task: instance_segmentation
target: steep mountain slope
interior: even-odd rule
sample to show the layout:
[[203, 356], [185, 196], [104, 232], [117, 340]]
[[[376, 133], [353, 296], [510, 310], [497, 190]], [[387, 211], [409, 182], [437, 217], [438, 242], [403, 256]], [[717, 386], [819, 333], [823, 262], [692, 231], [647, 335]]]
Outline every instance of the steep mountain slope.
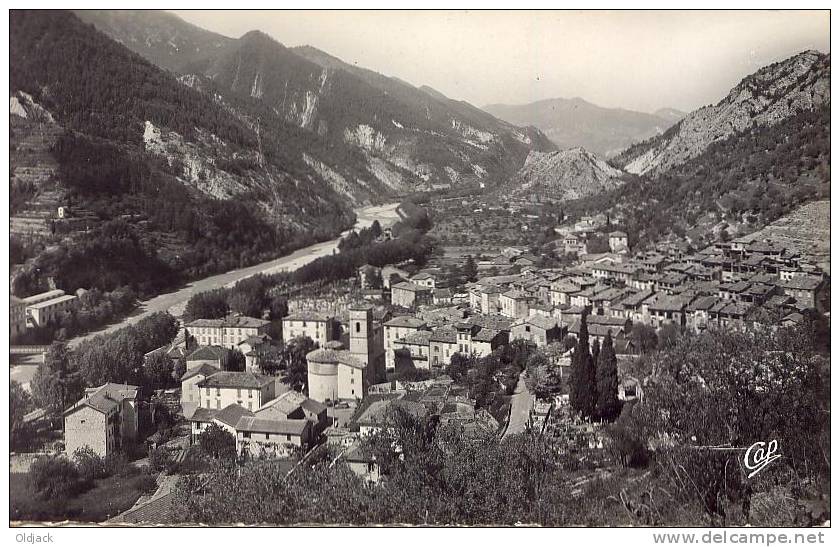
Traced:
[[692, 112], [662, 135], [630, 147], [614, 159], [613, 163], [632, 173], [657, 175], [700, 155], [714, 142], [721, 141], [755, 126], [766, 127], [774, 125], [800, 112], [815, 110], [830, 101], [830, 56], [814, 51], [806, 51], [783, 61], [765, 67], [744, 79], [719, 102]]
[[226, 47], [234, 43], [234, 39], [214, 33], [188, 23], [173, 14], [162, 11], [150, 10], [74, 10], [75, 15], [81, 20], [94, 25], [98, 29], [133, 51], [143, 56], [154, 64], [171, 71], [180, 73], [188, 66], [203, 62], [216, 55]]
[[532, 125], [540, 129], [560, 148], [582, 147], [603, 157], [608, 157], [617, 153], [632, 144], [661, 133], [674, 123], [674, 117], [678, 111], [670, 112], [664, 116], [639, 112], [616, 108], [603, 108], [579, 98], [567, 99], [557, 98], [521, 105], [508, 105], [498, 104], [485, 106], [483, 109], [493, 115], [516, 125]]
[[[69, 222], [56, 222], [49, 247], [18, 284], [23, 292], [43, 286], [50, 276], [65, 290], [95, 286], [108, 290], [127, 284], [142, 290], [158, 289], [181, 274], [191, 277], [281, 254], [319, 238], [325, 238], [352, 224], [352, 212], [321, 176], [301, 159], [296, 163], [285, 161], [284, 150], [274, 142], [264, 140], [247, 117], [222, 100], [196, 91], [82, 22], [69, 12], [15, 11], [11, 13], [10, 54], [13, 61], [10, 72], [12, 114], [25, 120], [36, 110], [51, 118], [52, 138], [42, 152], [45, 165], [57, 166], [57, 172], [44, 178], [44, 184], [31, 184], [17, 205], [20, 210], [34, 209], [27, 203], [50, 191], [60, 202], [83, 214], [113, 237], [120, 250], [97, 248], [97, 233]], [[146, 256], [151, 264], [160, 258], [172, 271], [138, 278], [145, 269], [130, 266]], [[75, 267], [68, 268], [69, 250], [94, 253], [94, 257], [75, 256]], [[20, 145], [11, 151], [13, 157], [29, 150]], [[127, 226], [107, 226], [130, 219]], [[105, 275], [119, 269], [120, 275]]]
[[512, 181], [515, 185], [510, 190], [513, 195], [534, 195], [559, 200], [577, 199], [616, 188], [623, 183], [621, 171], [610, 166], [604, 161], [582, 148], [574, 148], [548, 153], [532, 152], [528, 157], [525, 164]]
[[[280, 138], [288, 156], [297, 156], [350, 200], [373, 199], [419, 189], [476, 183], [497, 184], [512, 175], [522, 165], [530, 150], [549, 151], [555, 147], [537, 129], [521, 129], [501, 121], [469, 105], [432, 95], [399, 80], [352, 66], [312, 47], [290, 49], [256, 30], [213, 50], [208, 57], [208, 47], [199, 45], [197, 54], [166, 65], [182, 73], [182, 80], [225, 102], [260, 126], [262, 134], [271, 139], [276, 126], [284, 122], [301, 130], [294, 138]], [[161, 57], [156, 44], [189, 34], [187, 29], [173, 30], [169, 24], [173, 16], [167, 15], [167, 26], [149, 18], [144, 36], [156, 36], [151, 46], [122, 32], [126, 25], [91, 20], [104, 31], [154, 62]], [[208, 35], [194, 42], [214, 43]], [[122, 12], [115, 12], [109, 19], [120, 18]], [[319, 147], [325, 154], [312, 153]]]

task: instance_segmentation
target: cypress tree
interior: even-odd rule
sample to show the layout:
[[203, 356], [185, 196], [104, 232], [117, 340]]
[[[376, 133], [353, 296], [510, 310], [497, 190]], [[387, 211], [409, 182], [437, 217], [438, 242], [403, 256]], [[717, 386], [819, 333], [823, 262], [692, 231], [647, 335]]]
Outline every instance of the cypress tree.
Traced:
[[590, 417], [594, 414], [595, 396], [595, 372], [594, 365], [590, 351], [587, 321], [587, 314], [585, 310], [581, 318], [581, 324], [577, 346], [572, 356], [570, 386], [570, 403], [573, 409], [579, 411], [583, 417]]
[[621, 406], [618, 397], [618, 383], [617, 360], [613, 345], [611, 334], [608, 333], [600, 352], [597, 364], [597, 390], [596, 415], [599, 419], [611, 421], [617, 417]]

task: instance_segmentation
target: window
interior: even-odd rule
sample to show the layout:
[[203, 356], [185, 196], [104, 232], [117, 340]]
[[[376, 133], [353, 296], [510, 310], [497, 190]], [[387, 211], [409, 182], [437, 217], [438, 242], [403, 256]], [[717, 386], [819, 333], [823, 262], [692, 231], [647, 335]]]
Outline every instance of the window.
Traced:
[[247, 432], [243, 432], [243, 437], [246, 438], [251, 438], [251, 432], [245, 431]]
[[249, 398], [253, 398], [253, 393], [251, 389], [248, 389], [248, 396]]
[[216, 388], [216, 396], [219, 397], [221, 393], [220, 392], [220, 388]]
[[210, 394], [210, 389], [208, 386], [206, 389], [206, 395], [209, 396]]
[[354, 378], [351, 378], [350, 380], [350, 384], [354, 384]]
[[356, 326], [355, 327], [356, 333], [359, 333], [360, 331], [361, 326], [359, 322], [356, 322]]
[[268, 440], [270, 439], [270, 435], [269, 433], [265, 433], [265, 439]]
[[252, 410], [252, 403], [253, 402], [249, 401], [247, 406], [249, 411]]
[[241, 388], [237, 388], [237, 398], [241, 399]]
[[208, 400], [210, 399], [206, 400], [205, 408], [210, 408], [210, 400]]
[[216, 409], [220, 409], [221, 407], [221, 403], [219, 399], [217, 399], [216, 402]]
[[287, 434], [286, 436], [286, 440], [289, 441], [291, 440], [291, 435]]

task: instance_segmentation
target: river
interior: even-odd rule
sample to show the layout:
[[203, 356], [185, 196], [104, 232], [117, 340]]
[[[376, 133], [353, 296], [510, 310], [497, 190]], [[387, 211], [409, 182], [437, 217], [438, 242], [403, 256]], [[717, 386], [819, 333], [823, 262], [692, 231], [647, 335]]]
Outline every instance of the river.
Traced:
[[[116, 323], [83, 336], [77, 337], [68, 342], [72, 348], [82, 341], [96, 335], [113, 331], [134, 323], [155, 312], [168, 311], [174, 315], [180, 316], [188, 300], [196, 293], [233, 285], [242, 279], [261, 273], [269, 274], [284, 271], [293, 271], [320, 257], [330, 255], [336, 250], [341, 237], [349, 233], [349, 229], [335, 239], [311, 245], [279, 258], [262, 263], [193, 281], [187, 285], [172, 292], [161, 294], [150, 299], [140, 302], [133, 314]], [[392, 225], [400, 218], [397, 212], [398, 202], [355, 209], [357, 220], [354, 229], [359, 229], [370, 226], [377, 219], [384, 229]]]

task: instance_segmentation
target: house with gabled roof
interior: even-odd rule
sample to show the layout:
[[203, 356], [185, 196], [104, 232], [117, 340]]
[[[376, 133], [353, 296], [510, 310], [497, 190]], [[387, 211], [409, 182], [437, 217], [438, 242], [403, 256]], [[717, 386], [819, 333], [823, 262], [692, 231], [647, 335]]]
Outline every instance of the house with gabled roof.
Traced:
[[195, 408], [200, 405], [201, 394], [197, 384], [210, 376], [220, 371], [219, 367], [206, 363], [202, 363], [187, 369], [181, 379], [181, 403], [182, 411], [185, 416], [191, 415]]
[[322, 345], [329, 341], [338, 340], [340, 335], [340, 324], [337, 318], [332, 314], [316, 311], [306, 310], [292, 313], [283, 318], [282, 323], [283, 343], [287, 344], [293, 339], [299, 337], [308, 337], [317, 344]]
[[399, 306], [404, 308], [411, 309], [421, 305], [427, 304], [432, 301], [432, 288], [425, 285], [420, 285], [410, 281], [404, 281], [391, 286], [391, 301], [392, 305]]
[[515, 322], [511, 327], [511, 340], [521, 339], [535, 343], [538, 347], [542, 347], [554, 342], [561, 342], [566, 333], [566, 327], [560, 324], [556, 318], [547, 317], [542, 315], [533, 315]]
[[185, 325], [188, 335], [194, 337], [198, 344], [206, 346], [220, 346], [226, 348], [233, 348], [240, 342], [249, 337], [268, 333], [271, 324], [268, 320], [234, 314], [221, 319], [197, 319]]
[[526, 318], [529, 314], [529, 304], [532, 299], [528, 294], [520, 290], [510, 290], [503, 293], [499, 296], [499, 301], [500, 311], [503, 316], [515, 319]]
[[650, 324], [655, 328], [659, 328], [667, 324], [674, 324], [680, 326], [685, 325], [685, 309], [688, 303], [684, 298], [659, 293], [647, 302], [648, 311], [650, 315]]
[[810, 275], [796, 275], [785, 281], [780, 281], [778, 285], [786, 294], [791, 296], [820, 312], [825, 311], [828, 289], [828, 285], [823, 277]]
[[264, 375], [248, 371], [243, 372], [225, 371], [219, 371], [196, 383], [199, 393], [199, 406], [210, 409], [220, 410], [232, 404], [237, 404], [252, 411], [258, 408], [275, 397], [275, 390], [276, 382], [274, 377]]
[[312, 425], [313, 434], [317, 435], [327, 427], [329, 419], [327, 415], [327, 406], [296, 391], [289, 390], [263, 405], [255, 412], [255, 416], [262, 419], [297, 420], [308, 420]]
[[139, 426], [138, 421], [138, 386], [124, 384], [108, 383], [99, 387], [86, 389], [84, 397], [72, 406], [64, 411], [65, 452], [71, 456], [77, 449], [88, 447], [103, 458], [120, 450], [137, 439]]
[[395, 369], [399, 360], [408, 360], [413, 367], [417, 369], [430, 369], [429, 357], [431, 332], [427, 330], [420, 330], [415, 332], [410, 333], [394, 342], [393, 346]]

